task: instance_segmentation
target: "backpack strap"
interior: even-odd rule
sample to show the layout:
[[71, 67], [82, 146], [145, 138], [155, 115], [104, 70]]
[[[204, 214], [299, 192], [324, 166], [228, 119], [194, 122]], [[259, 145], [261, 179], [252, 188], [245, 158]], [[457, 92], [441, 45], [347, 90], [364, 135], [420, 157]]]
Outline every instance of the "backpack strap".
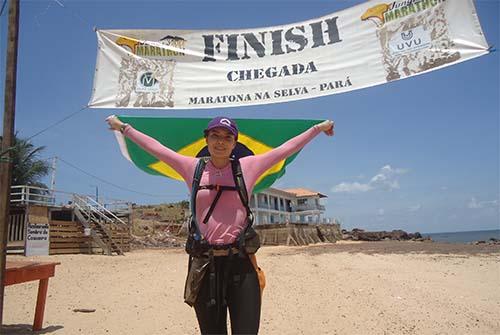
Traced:
[[247, 213], [247, 223], [253, 223], [253, 215], [248, 205], [248, 196], [239, 160], [231, 160], [232, 173], [235, 186], [208, 185], [200, 186], [198, 181], [198, 190], [200, 189], [217, 190], [217, 193], [203, 221], [204, 224], [208, 224], [207, 223], [214, 210], [216, 205], [222, 194], [222, 192], [228, 190], [233, 191], [237, 190], [241, 201], [245, 208]]
[[235, 184], [237, 190], [242, 203], [247, 211], [247, 227], [252, 225], [254, 220], [253, 214], [250, 209], [249, 204], [249, 198], [242, 172], [241, 167], [240, 161], [235, 159], [231, 161], [233, 176]]
[[253, 224], [254, 218], [253, 214], [249, 206], [249, 199], [248, 194], [244, 180], [239, 160], [232, 160], [231, 163], [232, 164], [233, 176], [235, 183], [237, 189], [242, 203], [246, 209], [247, 215], [247, 224], [244, 230], [239, 233], [238, 241], [239, 257], [244, 258], [246, 254], [244, 250], [245, 250], [245, 237], [248, 231]]
[[209, 159], [208, 157], [201, 157], [198, 161], [195, 170], [192, 183], [191, 194], [190, 208], [191, 212], [191, 218], [189, 222], [189, 226], [188, 229], [190, 233], [193, 233], [193, 237], [197, 240], [201, 240], [203, 238], [196, 219], [196, 198], [198, 191], [200, 187], [200, 183], [202, 174]]
[[207, 223], [214, 210], [216, 205], [222, 194], [222, 192], [228, 190], [233, 191], [237, 190], [237, 187], [230, 186], [212, 185], [203, 185], [205, 186], [200, 186], [199, 189], [217, 190], [216, 196], [215, 197], [203, 221], [204, 224], [208, 224]]

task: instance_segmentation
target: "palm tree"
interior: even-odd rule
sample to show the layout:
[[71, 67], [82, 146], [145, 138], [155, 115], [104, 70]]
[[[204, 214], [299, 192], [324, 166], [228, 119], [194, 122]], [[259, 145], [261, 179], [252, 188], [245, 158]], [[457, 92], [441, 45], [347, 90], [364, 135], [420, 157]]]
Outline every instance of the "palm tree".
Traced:
[[[13, 161], [13, 165], [11, 185], [27, 185], [47, 188], [47, 186], [39, 181], [49, 173], [50, 165], [48, 161], [39, 159], [39, 155], [45, 148], [45, 146], [36, 147], [27, 139], [17, 138], [17, 132], [14, 136], [14, 142], [13, 149], [11, 153], [11, 157]], [[3, 138], [0, 135], [0, 146]]]

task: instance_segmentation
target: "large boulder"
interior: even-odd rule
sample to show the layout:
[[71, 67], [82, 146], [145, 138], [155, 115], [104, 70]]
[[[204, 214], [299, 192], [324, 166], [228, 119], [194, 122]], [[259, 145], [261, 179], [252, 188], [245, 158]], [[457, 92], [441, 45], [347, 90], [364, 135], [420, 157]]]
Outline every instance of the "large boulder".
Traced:
[[368, 241], [394, 240], [412, 240], [419, 241], [424, 240], [422, 236], [419, 232], [412, 233], [408, 233], [402, 230], [394, 230], [390, 232], [386, 231], [366, 231], [362, 229], [355, 228], [351, 231], [342, 230], [342, 238], [345, 240]]

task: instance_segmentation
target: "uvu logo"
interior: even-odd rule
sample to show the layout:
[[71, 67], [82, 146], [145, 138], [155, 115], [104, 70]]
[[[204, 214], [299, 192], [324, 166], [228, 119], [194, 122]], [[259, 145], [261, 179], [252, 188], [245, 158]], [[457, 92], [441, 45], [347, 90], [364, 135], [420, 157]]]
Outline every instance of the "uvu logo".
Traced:
[[143, 87], [153, 87], [156, 83], [157, 85], [158, 81], [153, 75], [151, 72], [146, 72], [142, 74], [140, 78], [140, 83], [141, 83]]
[[422, 44], [422, 40], [421, 38], [417, 38], [413, 39], [414, 36], [412, 30], [409, 30], [407, 33], [403, 32], [401, 34], [402, 43], [398, 43], [397, 45], [397, 49], [401, 51], [402, 51], [407, 48], [417, 47], [418, 46]]
[[420, 26], [409, 30], [401, 32], [395, 36], [390, 40], [390, 48], [393, 53], [404, 53], [417, 51], [426, 48], [430, 47], [431, 41], [430, 33], [425, 30], [422, 26]]
[[409, 30], [407, 33], [403, 32], [401, 34], [402, 39], [405, 40], [411, 40], [413, 38], [413, 34], [412, 30]]

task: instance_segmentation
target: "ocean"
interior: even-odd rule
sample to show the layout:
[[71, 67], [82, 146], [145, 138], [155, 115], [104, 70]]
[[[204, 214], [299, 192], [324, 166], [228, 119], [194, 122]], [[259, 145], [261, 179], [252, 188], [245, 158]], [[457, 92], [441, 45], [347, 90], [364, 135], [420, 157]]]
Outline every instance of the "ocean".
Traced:
[[434, 241], [438, 242], [455, 243], [468, 243], [476, 241], [489, 241], [491, 237], [500, 240], [500, 230], [485, 230], [483, 231], [476, 231], [454, 232], [430, 233], [422, 233], [422, 236], [426, 237], [430, 237]]

